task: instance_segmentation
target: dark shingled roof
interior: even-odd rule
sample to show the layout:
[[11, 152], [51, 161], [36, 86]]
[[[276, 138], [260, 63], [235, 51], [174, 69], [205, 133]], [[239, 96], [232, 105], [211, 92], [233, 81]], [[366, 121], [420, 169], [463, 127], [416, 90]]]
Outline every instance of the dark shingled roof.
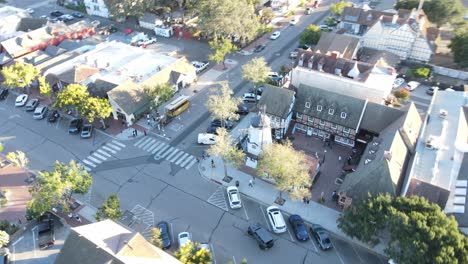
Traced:
[[445, 208], [450, 192], [448, 190], [444, 189], [432, 184], [419, 180], [415, 178], [412, 178], [408, 187], [407, 196], [409, 197], [414, 195], [419, 196], [425, 197], [429, 202], [438, 204], [441, 208]]
[[101, 98], [107, 97], [107, 92], [111, 91], [113, 88], [117, 87], [117, 85], [113, 83], [108, 82], [100, 79], [97, 79], [97, 80], [87, 85], [89, 86], [87, 86], [89, 92], [92, 96], [99, 97], [103, 97]]
[[360, 129], [364, 129], [370, 132], [378, 134], [382, 132], [386, 128], [401, 116], [405, 115], [405, 111], [400, 110], [393, 108], [370, 102], [369, 102], [364, 113], [360, 127]]
[[265, 85], [263, 93], [258, 105], [261, 106], [266, 105], [266, 113], [268, 114], [286, 119], [289, 113], [289, 110], [294, 100], [294, 91], [269, 85]]
[[[296, 102], [294, 106], [294, 112], [304, 114], [322, 119], [344, 127], [356, 129], [359, 123], [361, 115], [365, 109], [367, 100], [357, 98], [336, 93], [318, 88], [303, 85], [299, 85], [301, 86], [297, 89]], [[318, 105], [322, 106], [322, 111], [317, 111], [317, 107]], [[341, 114], [342, 112], [346, 113], [346, 118], [341, 118]], [[334, 114], [329, 114], [329, 109], [334, 109]], [[310, 103], [310, 108], [306, 108], [306, 103]]]
[[39, 18], [30, 18], [26, 17], [21, 19], [19, 24], [17, 26], [16, 30], [26, 32], [38, 29], [46, 25], [47, 23], [47, 19]]
[[142, 88], [141, 90], [138, 85], [130, 81], [128, 81], [121, 84], [107, 93], [109, 98], [116, 102], [121, 109], [127, 114], [131, 114], [133, 113], [137, 114], [141, 111], [145, 109], [149, 102], [147, 97]]

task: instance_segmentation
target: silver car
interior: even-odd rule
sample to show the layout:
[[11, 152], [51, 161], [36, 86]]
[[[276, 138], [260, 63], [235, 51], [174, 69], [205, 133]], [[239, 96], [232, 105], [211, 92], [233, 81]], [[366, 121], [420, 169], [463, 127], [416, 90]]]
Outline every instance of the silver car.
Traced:
[[48, 112], [48, 107], [43, 105], [39, 105], [35, 110], [33, 114], [33, 118], [39, 120], [44, 119], [46, 116]]
[[87, 124], [83, 126], [81, 133], [81, 138], [90, 138], [92, 135], [93, 130], [93, 126], [91, 124]]

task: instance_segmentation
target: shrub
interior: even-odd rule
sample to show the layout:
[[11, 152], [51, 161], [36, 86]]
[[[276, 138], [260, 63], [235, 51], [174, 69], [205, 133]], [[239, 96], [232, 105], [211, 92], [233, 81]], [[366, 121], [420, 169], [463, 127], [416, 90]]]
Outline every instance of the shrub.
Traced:
[[1, 222], [0, 220], [0, 230], [2, 230], [4, 231], [10, 235], [14, 234], [18, 229], [19, 229], [17, 225], [13, 224], [10, 224], [10, 222], [6, 220], [2, 220]]
[[394, 92], [394, 96], [399, 99], [406, 101], [408, 100], [410, 96], [410, 92], [406, 89], [400, 89]]
[[417, 67], [419, 68], [410, 69], [408, 72], [409, 75], [413, 77], [420, 78], [425, 78], [429, 77], [430, 73], [430, 69], [426, 67]]

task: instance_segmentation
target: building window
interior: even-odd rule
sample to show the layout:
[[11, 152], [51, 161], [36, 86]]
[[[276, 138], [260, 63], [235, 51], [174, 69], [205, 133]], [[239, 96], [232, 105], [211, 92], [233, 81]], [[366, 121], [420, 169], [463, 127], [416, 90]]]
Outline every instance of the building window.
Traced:
[[99, 11], [99, 9], [100, 11], [99, 6], [95, 5], [94, 7], [94, 11]]
[[297, 113], [296, 115], [296, 119], [302, 119], [302, 114]]
[[349, 134], [350, 133], [350, 129], [348, 128], [343, 128], [343, 132]]
[[347, 115], [345, 112], [341, 112], [341, 118], [344, 119], [348, 116]]
[[321, 120], [319, 121], [321, 122], [319, 122], [321, 126], [324, 126], [325, 125], [325, 121]]
[[311, 103], [310, 102], [306, 102], [305, 105], [305, 107], [309, 109], [311, 105]]
[[313, 117], [310, 117], [309, 115], [308, 120], [310, 123], [313, 123]]
[[332, 108], [330, 108], [328, 112], [331, 116], [332, 115], [334, 114], [334, 109]]
[[320, 105], [317, 106], [317, 111], [321, 112], [322, 110], [322, 106]]
[[92, 0], [93, 3], [97, 3], [97, 0]]
[[335, 124], [331, 124], [331, 128], [333, 129], [337, 129], [337, 125]]

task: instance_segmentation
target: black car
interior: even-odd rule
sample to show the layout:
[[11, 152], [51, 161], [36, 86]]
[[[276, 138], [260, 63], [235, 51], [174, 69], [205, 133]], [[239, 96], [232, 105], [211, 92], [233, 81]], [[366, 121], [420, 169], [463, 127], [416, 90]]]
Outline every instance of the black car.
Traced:
[[300, 241], [306, 241], [310, 238], [303, 220], [300, 215], [291, 215], [289, 218], [289, 222], [293, 228], [296, 238]]
[[60, 115], [57, 110], [54, 110], [51, 112], [50, 113], [47, 120], [52, 123], [56, 122], [57, 120], [60, 116]]
[[56, 10], [50, 13], [50, 15], [54, 17], [59, 17], [63, 15], [64, 15], [64, 13], [60, 11]]
[[68, 129], [68, 133], [71, 134], [78, 134], [81, 130], [81, 128], [83, 124], [83, 120], [80, 118], [76, 118], [71, 121]]
[[249, 91], [251, 93], [255, 93], [260, 96], [263, 94], [264, 88], [265, 87], [258, 87], [256, 88], [250, 88]]
[[77, 18], [82, 18], [85, 16], [81, 13], [79, 12], [73, 12], [71, 15]]
[[274, 242], [273, 238], [269, 232], [259, 224], [258, 223], [248, 227], [248, 234], [254, 237], [257, 241], [260, 248], [265, 250], [266, 249], [272, 248], [274, 244]]
[[266, 45], [259, 45], [254, 48], [254, 52], [259, 52], [263, 51], [266, 47]]
[[239, 104], [237, 107], [237, 109], [235, 113], [241, 115], [245, 115], [249, 113], [249, 107], [248, 109], [247, 105], [243, 104]]
[[4, 89], [0, 89], [0, 100], [4, 100], [8, 95], [9, 91], [7, 88], [2, 88]]
[[101, 35], [109, 35], [118, 31], [118, 30], [112, 23], [111, 25], [105, 26], [100, 28], [98, 32]]
[[[231, 129], [232, 129], [234, 125], [232, 121], [226, 120], [225, 119], [223, 126], [224, 124], [224, 128]], [[211, 122], [211, 126], [216, 127], [222, 127], [221, 120], [216, 119]]]
[[159, 228], [161, 232], [160, 233], [160, 238], [162, 242], [162, 249], [167, 249], [171, 247], [171, 238], [169, 230], [169, 224], [166, 222], [162, 221], [157, 224], [157, 228]]
[[333, 246], [329, 237], [325, 230], [322, 226], [314, 224], [314, 225], [311, 226], [310, 230], [312, 234], [316, 240], [322, 250], [327, 250], [333, 248]]
[[206, 133], [213, 134], [217, 135], [217, 129], [220, 128], [215, 126], [211, 126], [207, 128]]

